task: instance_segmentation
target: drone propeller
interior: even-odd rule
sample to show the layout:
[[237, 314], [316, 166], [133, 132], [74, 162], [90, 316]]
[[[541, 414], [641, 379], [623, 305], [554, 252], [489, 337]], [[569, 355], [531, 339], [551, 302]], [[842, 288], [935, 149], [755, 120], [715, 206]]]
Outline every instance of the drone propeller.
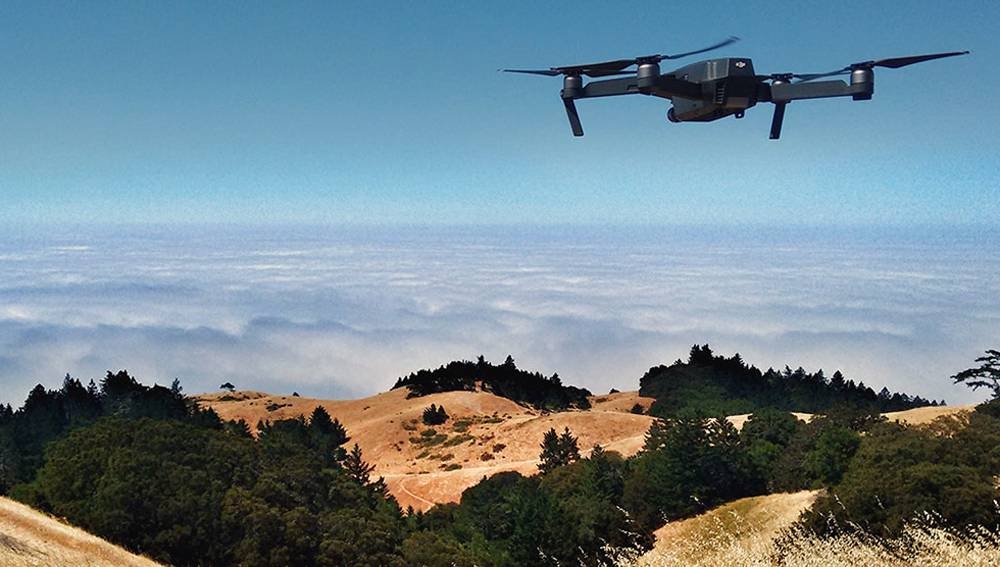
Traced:
[[957, 52], [951, 52], [921, 55], [898, 57], [854, 63], [838, 70], [823, 73], [807, 74], [796, 74], [792, 73], [772, 75], [768, 77], [774, 80], [787, 80], [794, 77], [801, 82], [809, 81], [824, 77], [849, 74], [856, 70], [865, 69], [869, 70], [875, 67], [882, 67], [895, 69], [922, 62], [943, 58], [968, 54], [970, 51], [961, 51]]
[[566, 75], [571, 76], [585, 76], [594, 78], [611, 76], [632, 74], [632, 72], [623, 70], [633, 65], [649, 63], [658, 63], [664, 60], [673, 60], [714, 50], [732, 44], [740, 39], [732, 36], [723, 41], [702, 49], [676, 54], [668, 55], [658, 54], [628, 59], [623, 59], [571, 66], [555, 67], [545, 70], [517, 69], [500, 69], [501, 72], [506, 72], [550, 76]]
[[[770, 80], [772, 86], [791, 82], [794, 78], [800, 83], [826, 77], [840, 75], [851, 74], [857, 71], [867, 71], [861, 79], [870, 83], [873, 67], [899, 68], [918, 63], [937, 59], [968, 54], [970, 51], [961, 51], [890, 58], [855, 63], [834, 71], [810, 74], [786, 73], [758, 76], [758, 80]], [[774, 101], [775, 107], [771, 125], [770, 139], [778, 139], [780, 136], [786, 108], [787, 100]], [[872, 97], [870, 89], [867, 93], [859, 93], [854, 95], [855, 100], [865, 100]]]

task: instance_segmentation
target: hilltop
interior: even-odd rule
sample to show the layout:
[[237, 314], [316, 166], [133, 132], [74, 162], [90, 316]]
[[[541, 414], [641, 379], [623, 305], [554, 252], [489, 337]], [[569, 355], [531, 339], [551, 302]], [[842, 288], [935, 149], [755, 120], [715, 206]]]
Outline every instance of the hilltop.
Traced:
[[[639, 396], [637, 392], [622, 392], [588, 398], [590, 409], [548, 412], [524, 406], [489, 392], [460, 390], [410, 397], [404, 388], [355, 400], [323, 400], [293, 396], [278, 396], [252, 391], [224, 392], [200, 395], [194, 398], [200, 405], [213, 409], [223, 420], [242, 419], [249, 424], [307, 416], [320, 405], [345, 426], [352, 443], [358, 443], [366, 459], [375, 466], [374, 475], [383, 477], [402, 506], [424, 510], [436, 503], [457, 501], [465, 489], [476, 484], [485, 476], [511, 470], [527, 474], [536, 474], [541, 439], [546, 430], [569, 428], [579, 439], [579, 446], [586, 451], [596, 445], [629, 456], [639, 451], [653, 418], [630, 412], [636, 404], [647, 409], [654, 400]], [[422, 412], [432, 404], [444, 407], [450, 417], [443, 425], [425, 426], [421, 420]]]

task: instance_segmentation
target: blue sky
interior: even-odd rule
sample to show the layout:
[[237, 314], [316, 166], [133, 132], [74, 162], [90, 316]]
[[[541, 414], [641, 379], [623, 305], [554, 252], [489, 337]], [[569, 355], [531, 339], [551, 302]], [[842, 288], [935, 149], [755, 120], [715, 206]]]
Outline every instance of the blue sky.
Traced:
[[[646, 367], [683, 357], [693, 342], [705, 343], [763, 366], [791, 364], [844, 372], [867, 383], [960, 402], [983, 398], [946, 380], [1000, 340], [995, 251], [1000, 234], [1000, 156], [996, 27], [1000, 4], [993, 2], [606, 3], [9, 2], [0, 3], [0, 391], [0, 400], [16, 401], [37, 380], [56, 387], [67, 371], [87, 380], [119, 367], [164, 384], [179, 376], [191, 392], [210, 390], [226, 379], [247, 388], [342, 397], [374, 393], [409, 371], [483, 353], [498, 361], [511, 352], [521, 364], [597, 390], [633, 387]], [[558, 96], [559, 80], [496, 73], [500, 67], [541, 67], [699, 48], [731, 35], [744, 39], [717, 54], [751, 57], [758, 72], [818, 72], [873, 58], [968, 49], [973, 55], [877, 73], [875, 99], [795, 102], [789, 107], [782, 141], [767, 141], [770, 107], [753, 108], [742, 121], [669, 125], [666, 101], [639, 96], [579, 102], [587, 137], [572, 138]]]
[[[699, 223], [932, 224], [997, 222], [1000, 112], [990, 97], [1000, 90], [1000, 76], [991, 70], [1000, 56], [996, 35], [1000, 4], [989, 0], [964, 2], [628, 3], [285, 2], [183, 3], [125, 2], [79, 3], [5, 2], [0, 6], [0, 187], [0, 223], [347, 223]], [[744, 40], [718, 53], [752, 57], [758, 72], [830, 70], [863, 59], [970, 48], [973, 55], [878, 73], [873, 101], [806, 101], [789, 106], [783, 141], [767, 141], [770, 105], [751, 110], [745, 119], [703, 124], [667, 124], [665, 101], [638, 96], [579, 103], [587, 137], [571, 138], [558, 98], [559, 79], [497, 74], [497, 67], [539, 67], [697, 48], [732, 34]]]

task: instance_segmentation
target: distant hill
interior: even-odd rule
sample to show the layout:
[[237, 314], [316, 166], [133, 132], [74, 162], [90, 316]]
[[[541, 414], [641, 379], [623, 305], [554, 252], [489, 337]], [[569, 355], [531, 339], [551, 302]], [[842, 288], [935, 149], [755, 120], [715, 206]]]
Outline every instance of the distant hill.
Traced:
[[476, 362], [466, 361], [453, 361], [434, 370], [420, 370], [398, 379], [393, 388], [408, 388], [410, 397], [426, 396], [430, 394], [453, 391], [474, 391], [480, 389], [504, 398], [542, 410], [587, 409], [590, 405], [588, 398], [591, 394], [588, 390], [572, 386], [564, 386], [556, 373], [548, 378], [537, 372], [529, 372], [517, 368], [512, 357], [508, 356], [503, 364], [494, 365], [480, 356]]
[[847, 379], [838, 371], [828, 378], [821, 370], [811, 374], [800, 368], [793, 370], [786, 366], [782, 372], [770, 368], [765, 372], [746, 364], [738, 354], [728, 358], [714, 354], [708, 345], [694, 345], [687, 362], [677, 361], [671, 365], [650, 368], [640, 380], [640, 395], [657, 399], [651, 409], [651, 414], [660, 417], [672, 417], [688, 410], [707, 415], [729, 415], [751, 413], [760, 408], [771, 407], [786, 411], [813, 413], [826, 413], [836, 407], [876, 413], [899, 411], [938, 404], [917, 396], [890, 392], [885, 388], [879, 394], [864, 384]]
[[[396, 389], [370, 397], [351, 400], [325, 400], [242, 391], [199, 395], [195, 399], [199, 405], [214, 410], [224, 420], [241, 419], [251, 424], [310, 415], [317, 406], [322, 406], [346, 427], [351, 443], [359, 443], [367, 460], [376, 466], [373, 475], [384, 477], [390, 491], [404, 508], [411, 506], [418, 510], [426, 510], [436, 503], [457, 502], [464, 490], [476, 484], [485, 476], [512, 470], [528, 475], [536, 473], [541, 440], [548, 429], [571, 428], [585, 454], [595, 445], [629, 456], [640, 450], [653, 418], [629, 411], [636, 404], [647, 408], [653, 400], [639, 397], [634, 391], [592, 397], [590, 409], [583, 411], [542, 412], [487, 392], [454, 391], [409, 398], [405, 389]], [[432, 403], [446, 408], [450, 417], [444, 425], [428, 426], [421, 422], [422, 411]]]

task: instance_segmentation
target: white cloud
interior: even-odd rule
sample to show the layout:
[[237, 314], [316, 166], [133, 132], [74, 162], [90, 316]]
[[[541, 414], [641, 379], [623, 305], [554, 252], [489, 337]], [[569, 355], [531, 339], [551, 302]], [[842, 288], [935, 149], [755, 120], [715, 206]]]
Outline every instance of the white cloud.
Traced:
[[975, 234], [942, 242], [910, 231], [870, 245], [862, 232], [801, 241], [791, 232], [733, 237], [724, 233], [603, 231], [595, 236], [582, 229], [490, 233], [487, 229], [423, 231], [413, 235], [400, 228], [354, 234], [344, 230], [228, 231], [191, 228], [120, 235], [108, 232], [3, 240], [0, 256], [0, 400], [19, 403], [34, 382], [56, 386], [66, 371], [84, 379], [99, 378], [108, 369], [127, 368], [143, 380], [167, 383], [177, 376], [189, 392], [209, 390], [228, 380], [240, 387], [338, 397], [366, 395], [389, 387], [399, 374], [481, 354], [498, 361], [511, 352], [521, 365], [600, 391], [635, 387], [646, 368], [685, 356], [692, 343], [711, 343], [718, 352], [738, 352], [760, 367], [789, 365], [840, 370], [867, 383], [958, 403], [982, 398], [948, 382], [947, 376], [971, 364], [982, 350], [1000, 345], [1000, 262], [981, 256]]

